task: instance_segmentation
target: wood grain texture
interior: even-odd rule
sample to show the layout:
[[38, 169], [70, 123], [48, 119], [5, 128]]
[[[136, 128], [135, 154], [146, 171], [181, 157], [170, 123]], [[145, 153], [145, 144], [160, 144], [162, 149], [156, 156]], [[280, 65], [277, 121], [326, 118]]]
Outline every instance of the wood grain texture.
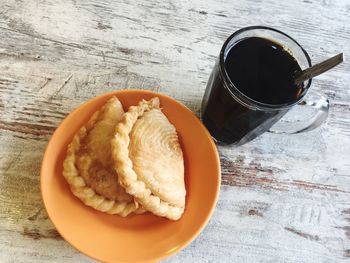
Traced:
[[[251, 25], [268, 25], [284, 31], [299, 41], [309, 53], [315, 63], [343, 51], [346, 58], [350, 52], [350, 3], [346, 0], [301, 1], [253, 0], [232, 1], [226, 0], [191, 1], [155, 0], [150, 1], [60, 0], [2, 0], [0, 4], [0, 262], [92, 262], [75, 250], [60, 237], [48, 218], [41, 200], [39, 185], [39, 171], [44, 149], [51, 134], [66, 115], [81, 103], [99, 94], [116, 89], [139, 88], [154, 90], [174, 97], [199, 114], [201, 100], [209, 74], [223, 42], [234, 30]], [[350, 65], [348, 61], [314, 80], [311, 92], [330, 98], [331, 110], [329, 118], [323, 126], [311, 132], [295, 135], [279, 135], [267, 133], [250, 143], [238, 148], [219, 147], [222, 167], [222, 188], [217, 208], [208, 226], [190, 246], [164, 262], [350, 262]]]

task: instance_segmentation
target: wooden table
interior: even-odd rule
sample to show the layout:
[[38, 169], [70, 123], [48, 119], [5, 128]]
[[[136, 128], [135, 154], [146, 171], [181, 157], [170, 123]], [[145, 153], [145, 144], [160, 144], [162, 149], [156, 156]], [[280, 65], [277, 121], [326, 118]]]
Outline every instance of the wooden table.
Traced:
[[[44, 150], [50, 136], [57, 126], [70, 111], [83, 102], [99, 94], [116, 89], [133, 88], [149, 89], [167, 94], [182, 102], [198, 113], [208, 77], [224, 40], [234, 31], [245, 26], [261, 24], [271, 26], [288, 33], [302, 44], [316, 63], [341, 51], [346, 55], [350, 54], [350, 2], [346, 0], [263, 1], [257, 0], [232, 1], [138, 0], [132, 1], [80, 0], [1, 0], [0, 6], [0, 262], [91, 262], [62, 239], [51, 223], [43, 207], [39, 186], [39, 171]], [[222, 188], [216, 210], [208, 226], [190, 246], [165, 261], [177, 262], [350, 262], [350, 64], [347, 62], [314, 80], [312, 90], [329, 98], [331, 103], [329, 119], [322, 127], [307, 133], [296, 135], [279, 135], [268, 133], [241, 147], [219, 147], [222, 167]]]

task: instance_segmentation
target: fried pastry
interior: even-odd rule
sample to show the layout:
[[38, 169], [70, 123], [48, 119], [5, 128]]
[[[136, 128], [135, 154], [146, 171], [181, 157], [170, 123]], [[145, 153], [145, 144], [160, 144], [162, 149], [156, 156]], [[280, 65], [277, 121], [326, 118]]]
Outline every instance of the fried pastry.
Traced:
[[138, 106], [131, 106], [117, 126], [114, 138], [112, 140], [112, 155], [120, 184], [125, 188], [126, 192], [133, 196], [145, 209], [159, 216], [166, 217], [173, 220], [179, 219], [184, 211], [186, 190], [184, 180], [184, 164], [183, 155], [175, 128], [169, 121], [159, 108], [159, 98], [154, 98], [149, 101], [141, 101]]
[[63, 174], [69, 184], [73, 194], [83, 201], [87, 205], [104, 212], [125, 216], [132, 212], [142, 212], [143, 210], [131, 195], [127, 194], [124, 189], [118, 182], [118, 176], [115, 171], [111, 154], [111, 140], [114, 135], [115, 126], [121, 119], [124, 113], [121, 103], [115, 96], [107, 101], [100, 111], [95, 112], [86, 125], [79, 130], [68, 147], [66, 159], [64, 161], [64, 167]]

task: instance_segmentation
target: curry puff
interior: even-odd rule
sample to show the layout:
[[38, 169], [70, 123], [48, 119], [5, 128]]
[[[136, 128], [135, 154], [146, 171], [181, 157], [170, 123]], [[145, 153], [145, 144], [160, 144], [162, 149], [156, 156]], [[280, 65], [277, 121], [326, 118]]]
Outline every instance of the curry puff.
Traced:
[[115, 162], [115, 168], [119, 176], [118, 178], [120, 183], [130, 195], [146, 209], [156, 215], [166, 217], [173, 220], [179, 219], [184, 211], [186, 191], [184, 181], [184, 167], [183, 154], [179, 142], [175, 127], [170, 123], [159, 107], [159, 99], [155, 98], [149, 101], [141, 101], [138, 106], [131, 106], [117, 126], [115, 135], [112, 141], [112, 155]]
[[124, 188], [118, 183], [118, 176], [113, 167], [113, 162], [111, 154], [111, 146], [110, 142], [114, 135], [115, 127], [122, 117], [124, 113], [122, 105], [116, 97], [112, 97], [99, 111], [95, 112], [86, 125], [82, 127], [74, 137], [68, 147], [67, 154], [64, 164], [63, 174], [69, 184], [73, 194], [83, 201], [87, 205], [104, 212], [125, 216], [137, 210], [141, 210], [139, 205], [132, 196], [126, 193]]
[[87, 205], [104, 212], [126, 216], [131, 213], [142, 213], [147, 210], [158, 216], [166, 217], [173, 220], [179, 219], [184, 212], [186, 191], [184, 180], [184, 164], [183, 155], [175, 127], [169, 121], [160, 108], [159, 98], [154, 98], [148, 101], [142, 100], [135, 106], [131, 106], [126, 113], [117, 97], [112, 97], [102, 108], [93, 115], [86, 125], [79, 130], [68, 147], [63, 174], [70, 186], [73, 193]]

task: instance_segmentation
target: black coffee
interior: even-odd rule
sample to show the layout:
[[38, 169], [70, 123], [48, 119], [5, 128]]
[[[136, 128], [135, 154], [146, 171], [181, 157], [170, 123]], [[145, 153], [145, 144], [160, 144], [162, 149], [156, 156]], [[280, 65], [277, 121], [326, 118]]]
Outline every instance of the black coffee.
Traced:
[[[230, 80], [239, 91], [251, 99], [258, 102], [271, 105], [278, 105], [292, 103], [298, 100], [303, 92], [303, 85], [296, 86], [293, 82], [293, 76], [295, 72], [301, 70], [295, 58], [285, 49], [280, 45], [267, 39], [255, 37], [250, 37], [239, 41], [229, 50], [224, 61], [226, 71]], [[209, 81], [203, 103], [203, 112], [202, 116], [203, 122], [217, 141], [227, 144], [242, 144], [256, 137], [268, 129], [286, 113], [286, 109], [266, 111], [253, 110], [248, 107], [244, 106], [232, 97], [227, 87], [224, 87], [224, 81], [220, 71], [220, 67], [216, 66]]]
[[293, 74], [301, 69], [294, 57], [280, 45], [267, 39], [254, 37], [241, 40], [230, 49], [225, 60], [225, 67], [231, 81], [243, 94], [256, 101], [268, 104], [282, 104], [294, 101], [300, 93], [302, 87], [298, 86], [293, 83]]

